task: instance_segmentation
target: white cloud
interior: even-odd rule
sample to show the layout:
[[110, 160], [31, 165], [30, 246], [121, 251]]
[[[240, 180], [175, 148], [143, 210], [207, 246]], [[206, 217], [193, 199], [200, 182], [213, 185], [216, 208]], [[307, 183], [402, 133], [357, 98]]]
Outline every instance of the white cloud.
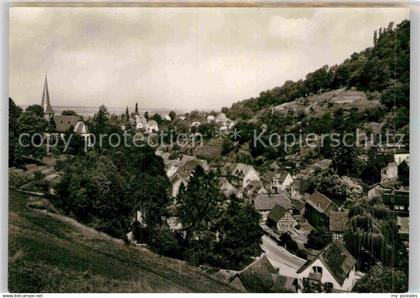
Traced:
[[287, 18], [280, 16], [273, 16], [270, 21], [269, 28], [270, 35], [274, 37], [279, 37], [286, 41], [289, 40], [301, 40], [305, 38], [308, 34], [311, 28], [311, 24], [309, 20], [305, 18], [299, 18], [293, 19]]

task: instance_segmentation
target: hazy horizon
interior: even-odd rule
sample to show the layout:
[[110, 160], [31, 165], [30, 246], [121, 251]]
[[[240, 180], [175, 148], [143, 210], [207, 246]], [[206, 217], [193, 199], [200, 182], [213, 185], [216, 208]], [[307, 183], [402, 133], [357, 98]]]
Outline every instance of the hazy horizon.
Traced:
[[391, 20], [396, 24], [409, 17], [409, 10], [405, 8], [140, 8], [59, 8], [15, 7], [10, 9], [10, 95], [18, 105], [40, 104], [44, 78], [47, 71], [52, 106], [80, 106], [93, 107], [101, 105], [118, 108], [133, 107], [137, 101], [140, 109], [191, 110], [218, 110], [235, 102], [257, 96], [260, 92], [283, 84], [284, 80], [297, 80], [325, 64], [332, 65], [340, 63], [354, 52], [358, 52], [373, 44], [373, 32], [380, 27], [386, 27]]

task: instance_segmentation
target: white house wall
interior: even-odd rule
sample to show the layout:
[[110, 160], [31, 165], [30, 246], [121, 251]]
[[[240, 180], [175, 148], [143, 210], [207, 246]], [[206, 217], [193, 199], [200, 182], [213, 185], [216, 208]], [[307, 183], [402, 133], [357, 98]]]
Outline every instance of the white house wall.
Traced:
[[249, 169], [251, 170], [248, 170], [244, 177], [243, 182], [243, 188], [245, 189], [249, 182], [254, 181], [260, 180], [259, 179], [259, 174], [253, 169]]
[[294, 181], [291, 175], [289, 173], [285, 178], [282, 184], [282, 190], [286, 190], [286, 188], [290, 186], [293, 182]]
[[315, 261], [307, 268], [302, 272], [298, 274], [299, 278], [299, 282], [302, 287], [303, 285], [303, 278], [309, 278], [309, 274], [314, 271], [311, 269], [315, 266], [321, 267], [322, 269], [321, 283], [324, 284], [328, 282], [332, 283], [334, 288], [335, 289], [340, 290], [349, 291], [352, 289], [354, 281], [354, 274], [355, 272], [353, 267], [353, 269], [343, 283], [343, 285], [340, 285], [331, 274], [324, 264], [320, 259], [318, 259]]

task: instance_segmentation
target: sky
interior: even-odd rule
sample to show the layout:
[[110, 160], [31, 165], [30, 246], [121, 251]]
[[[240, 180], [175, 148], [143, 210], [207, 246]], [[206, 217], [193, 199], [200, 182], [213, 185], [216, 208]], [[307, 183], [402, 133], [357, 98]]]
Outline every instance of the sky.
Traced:
[[405, 8], [181, 8], [168, 8], [40, 7], [12, 7], [10, 12], [10, 95], [19, 105], [40, 104], [45, 73], [47, 72], [52, 106], [97, 106], [104, 104], [109, 107], [134, 107], [135, 101], [142, 108], [190, 110], [194, 109], [215, 110], [241, 100], [257, 96], [262, 91], [282, 85], [284, 81], [304, 78], [306, 74], [326, 64], [333, 65], [341, 62], [353, 54], [373, 45], [373, 30], [387, 26], [390, 20], [397, 24], [405, 19], [409, 19], [409, 10]]

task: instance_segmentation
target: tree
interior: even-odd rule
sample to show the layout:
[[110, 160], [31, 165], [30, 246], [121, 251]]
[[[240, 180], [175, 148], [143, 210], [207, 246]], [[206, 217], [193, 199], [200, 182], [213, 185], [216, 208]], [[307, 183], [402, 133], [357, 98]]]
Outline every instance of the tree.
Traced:
[[216, 244], [214, 253], [218, 262], [215, 265], [225, 268], [239, 269], [244, 267], [252, 261], [252, 257], [259, 255], [261, 251], [260, 245], [261, 241], [262, 231], [259, 225], [260, 217], [258, 213], [252, 206], [244, 205], [234, 196], [232, 196], [228, 206], [221, 216], [217, 223], [218, 240]]
[[225, 139], [224, 139], [222, 147], [222, 155], [226, 155], [230, 153], [235, 147], [234, 143], [228, 138], [227, 138]]
[[173, 122], [175, 120], [177, 115], [175, 111], [170, 111], [169, 114], [169, 116]]
[[238, 141], [242, 144], [248, 142], [252, 140], [254, 135], [254, 131], [256, 130], [256, 127], [251, 123], [245, 121], [241, 121], [237, 123], [234, 128], [235, 129], [237, 130], [239, 136], [237, 141]]
[[42, 107], [40, 105], [34, 104], [36, 105], [31, 105], [26, 108], [25, 111], [27, 112], [31, 112], [40, 117], [42, 117], [44, 116], [44, 112]]
[[322, 284], [320, 283], [313, 283], [308, 279], [304, 279], [303, 281], [303, 285], [302, 292], [305, 293], [321, 293], [322, 291]]
[[308, 192], [312, 192], [316, 190], [326, 195], [334, 200], [336, 204], [340, 204], [339, 205], [347, 199], [350, 194], [349, 192], [351, 191], [343, 182], [338, 175], [330, 170], [322, 172], [316, 173], [309, 178], [306, 191]]
[[57, 166], [64, 174], [62, 179], [56, 188], [57, 196], [54, 202], [56, 206], [84, 223], [117, 237], [124, 238], [130, 227], [131, 220], [138, 210], [142, 210], [148, 229], [144, 231], [147, 239], [151, 242], [163, 223], [162, 219], [169, 203], [169, 182], [165, 174], [163, 160], [154, 154], [154, 149], [149, 147], [138, 147], [133, 146], [114, 149], [104, 150], [100, 153], [93, 151], [86, 152], [86, 156], [77, 155], [62, 162]]
[[78, 134], [74, 134], [74, 128], [72, 125], [68, 130], [64, 132], [64, 140], [71, 140], [71, 142], [67, 145], [63, 142], [63, 138], [60, 137], [58, 140], [58, 146], [59, 151], [67, 154], [78, 155], [83, 155], [84, 153], [85, 145], [85, 141], [83, 137]]
[[299, 250], [298, 245], [291, 237], [289, 233], [284, 233], [280, 236], [280, 240], [282, 244], [288, 251], [294, 254], [296, 254], [298, 250]]
[[76, 116], [77, 114], [75, 111], [71, 110], [63, 110], [61, 114], [64, 115], [72, 115]]
[[93, 130], [96, 135], [107, 132], [107, 127], [109, 124], [109, 113], [107, 109], [103, 104], [99, 108], [98, 112], [94, 115], [93, 120]]
[[371, 198], [373, 199], [362, 198], [353, 203], [349, 211], [349, 218], [348, 229], [345, 231], [344, 238], [346, 246], [353, 256], [357, 259], [363, 250], [368, 251], [375, 259], [380, 261], [387, 266], [394, 266], [396, 258], [399, 254], [398, 253], [401, 249], [398, 231], [392, 211], [383, 204], [382, 198]]
[[348, 144], [348, 146], [341, 143], [339, 147], [333, 149], [332, 163], [332, 167], [334, 168], [338, 175], [342, 176], [345, 175], [356, 177], [358, 177], [360, 173], [361, 169], [361, 163], [358, 157], [358, 151], [355, 144]]
[[361, 89], [364, 90], [374, 91], [378, 90], [380, 91], [384, 89], [388, 86], [391, 73], [390, 72], [389, 67], [386, 62], [378, 57], [374, 56], [366, 61], [361, 71], [361, 75], [360, 75], [358, 84]]
[[149, 120], [149, 114], [147, 110], [144, 114], [144, 117], [147, 119], [145, 120]]
[[210, 139], [214, 136], [216, 129], [215, 125], [211, 123], [202, 123], [199, 127], [198, 125], [197, 132], [199, 133], [206, 139]]
[[47, 131], [50, 132], [55, 132], [56, 130], [56, 123], [54, 117], [50, 117], [48, 121]]
[[138, 115], [139, 113], [138, 107], [138, 103], [136, 101], [135, 108], [135, 114]]
[[[147, 174], [138, 173], [136, 179], [133, 180], [130, 187], [133, 191], [131, 199], [133, 203], [132, 207], [136, 210], [144, 210], [144, 218], [145, 222], [152, 231], [151, 232], [156, 231], [152, 228], [162, 226], [162, 217], [165, 213], [170, 201], [168, 190], [169, 190], [170, 186], [169, 182], [166, 176], [160, 175], [153, 175], [153, 170], [142, 167], [139, 167], [139, 170]], [[153, 157], [148, 156], [147, 159], [152, 159]], [[151, 161], [143, 161], [147, 163]]]
[[128, 107], [127, 105], [125, 112], [125, 118], [127, 122], [130, 118], [130, 116]]
[[331, 237], [330, 237], [323, 231], [312, 230], [308, 236], [308, 240], [306, 244], [305, 245], [306, 248], [308, 248], [316, 250], [320, 250], [324, 248], [327, 244], [331, 242]]
[[187, 188], [181, 187], [177, 199], [177, 215], [184, 228], [185, 234], [185, 243], [188, 248], [186, 254], [187, 259], [191, 262], [197, 264], [213, 259], [215, 256], [210, 253], [214, 251], [214, 246], [216, 242], [216, 224], [220, 214], [218, 206], [222, 199], [222, 196], [219, 191], [216, 176], [212, 173], [206, 173], [202, 167], [197, 166], [193, 172], [193, 176], [191, 177]]
[[9, 96], [9, 166], [15, 165], [17, 161], [16, 158], [15, 152], [18, 145], [19, 131], [19, 129], [18, 120], [22, 112], [22, 109], [18, 106], [17, 106], [13, 100]]
[[377, 30], [374, 31], [373, 40], [374, 46], [376, 46], [378, 38], [377, 34]]
[[308, 92], [316, 93], [317, 92], [321, 89], [325, 89], [329, 88], [332, 80], [331, 75], [328, 71], [328, 65], [326, 65], [311, 73], [307, 74], [305, 82], [305, 86]]
[[47, 128], [48, 124], [42, 115], [37, 114], [33, 112], [33, 108], [21, 113], [21, 114], [17, 122], [19, 129], [19, 136], [26, 136], [23, 134], [27, 134], [29, 136], [27, 138], [23, 137], [21, 141], [25, 142], [24, 146], [18, 145], [15, 149], [15, 158], [20, 159], [24, 157], [40, 158], [46, 155], [46, 150], [42, 145], [44, 141], [43, 136]]
[[409, 83], [405, 83], [397, 82], [394, 84], [392, 84], [387, 87], [382, 93], [380, 101], [384, 105], [390, 110], [395, 106], [398, 107], [404, 107], [409, 108], [409, 100], [410, 94]]
[[400, 163], [398, 167], [398, 177], [400, 181], [401, 181], [404, 186], [409, 186], [409, 168], [408, 164], [404, 161]]
[[57, 186], [57, 199], [55, 203], [68, 214], [72, 214], [76, 219], [87, 224], [94, 224], [95, 228], [102, 231], [118, 237], [123, 237], [128, 230], [130, 223], [130, 214], [133, 214], [131, 206], [128, 206], [127, 193], [122, 177], [111, 160], [94, 152], [88, 152], [88, 159], [83, 159], [78, 156], [74, 157], [71, 162], [66, 164], [63, 178]]
[[408, 278], [406, 273], [402, 271], [396, 270], [392, 268], [386, 267], [380, 264], [377, 264], [364, 276], [359, 280], [358, 280], [353, 289], [353, 291], [361, 293], [404, 293], [408, 291]]
[[160, 125], [162, 122], [162, 116], [161, 118], [160, 114], [156, 113], [149, 119], [156, 121], [156, 123]]
[[393, 124], [391, 125], [395, 125], [395, 130], [397, 130], [409, 124], [409, 118], [410, 120], [409, 111], [406, 107], [399, 107], [395, 112], [395, 120]]
[[368, 152], [368, 160], [361, 174], [361, 177], [364, 182], [370, 185], [380, 182], [381, 178], [381, 169], [385, 167], [392, 160], [392, 156], [388, 154], [380, 153], [376, 147], [371, 147]]
[[178, 242], [176, 238], [174, 233], [170, 231], [168, 227], [163, 226], [158, 229], [153, 234], [150, 241], [150, 245], [153, 250], [157, 253], [166, 256], [174, 258], [178, 258], [178, 259], [183, 257], [183, 249]]

